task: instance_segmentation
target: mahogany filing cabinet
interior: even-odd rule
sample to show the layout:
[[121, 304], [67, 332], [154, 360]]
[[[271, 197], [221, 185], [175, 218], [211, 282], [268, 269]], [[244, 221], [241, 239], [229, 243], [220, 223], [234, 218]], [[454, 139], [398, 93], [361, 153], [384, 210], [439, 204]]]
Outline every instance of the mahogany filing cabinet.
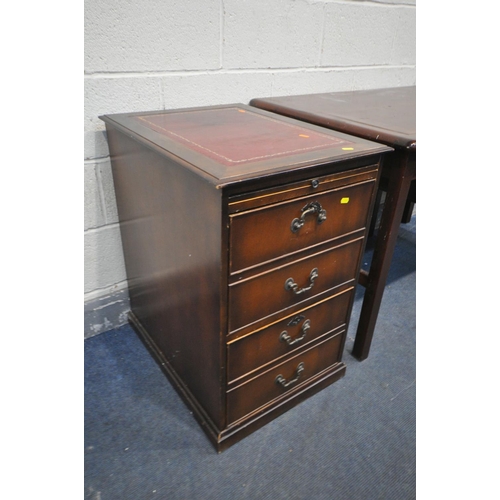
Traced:
[[392, 148], [239, 104], [175, 110], [101, 116], [106, 125], [130, 297], [130, 321], [219, 452], [345, 375], [342, 354], [383, 155]]

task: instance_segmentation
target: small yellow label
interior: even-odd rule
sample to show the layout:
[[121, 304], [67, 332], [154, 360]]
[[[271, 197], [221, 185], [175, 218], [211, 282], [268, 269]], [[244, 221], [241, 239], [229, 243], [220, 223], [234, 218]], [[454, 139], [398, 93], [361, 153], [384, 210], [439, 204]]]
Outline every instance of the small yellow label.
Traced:
[[352, 147], [343, 147], [342, 150], [347, 151], [352, 151], [355, 149]]
[[309, 138], [309, 136], [304, 134], [299, 134], [299, 137], [308, 138]]
[[243, 113], [245, 113], [245, 110], [239, 109], [238, 108], [238, 112]]
[[350, 198], [348, 197], [343, 197], [340, 202], [341, 204], [345, 204], [349, 203]]

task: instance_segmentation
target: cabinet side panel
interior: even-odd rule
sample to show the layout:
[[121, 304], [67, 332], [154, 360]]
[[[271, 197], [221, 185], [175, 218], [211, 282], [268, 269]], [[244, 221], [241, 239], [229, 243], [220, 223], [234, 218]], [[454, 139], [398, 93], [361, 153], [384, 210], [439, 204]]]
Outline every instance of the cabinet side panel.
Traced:
[[221, 253], [221, 196], [220, 191], [171, 159], [147, 148], [120, 132], [108, 127], [108, 136], [129, 290], [132, 311], [169, 364], [219, 429], [224, 426], [224, 398], [221, 388], [224, 365], [221, 346], [221, 280], [223, 275]]

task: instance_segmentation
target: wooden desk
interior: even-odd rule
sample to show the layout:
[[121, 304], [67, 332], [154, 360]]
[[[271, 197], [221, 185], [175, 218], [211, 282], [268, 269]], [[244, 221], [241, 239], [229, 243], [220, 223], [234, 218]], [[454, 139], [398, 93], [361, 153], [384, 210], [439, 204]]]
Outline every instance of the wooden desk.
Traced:
[[342, 355], [370, 217], [375, 200], [381, 156], [392, 148], [242, 105], [102, 116], [107, 130], [131, 304], [130, 319], [219, 452], [344, 375], [346, 369]]
[[362, 270], [359, 281], [366, 288], [352, 355], [361, 360], [367, 359], [397, 237], [399, 225], [405, 212], [405, 206], [408, 200], [414, 201], [416, 180], [416, 87], [407, 87], [345, 92], [254, 99], [249, 103], [253, 106], [374, 141], [393, 147], [395, 151], [385, 157], [382, 174], [386, 196], [380, 227], [376, 241], [372, 263], [368, 273]]

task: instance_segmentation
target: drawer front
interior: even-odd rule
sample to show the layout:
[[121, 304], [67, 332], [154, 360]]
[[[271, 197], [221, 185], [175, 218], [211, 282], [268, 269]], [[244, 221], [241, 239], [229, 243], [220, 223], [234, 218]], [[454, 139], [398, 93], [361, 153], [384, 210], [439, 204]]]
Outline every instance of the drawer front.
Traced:
[[318, 194], [232, 215], [230, 231], [230, 271], [233, 273], [321, 243], [358, 230], [365, 228], [375, 180], [371, 180], [357, 184], [324, 192]]
[[286, 355], [296, 351], [329, 332], [346, 324], [349, 305], [355, 288], [351, 288], [341, 293], [275, 323], [268, 327], [236, 340], [228, 344], [228, 381], [231, 382]]
[[237, 213], [267, 205], [303, 197], [310, 195], [317, 195], [321, 192], [328, 191], [350, 185], [358, 184], [363, 181], [376, 179], [378, 174], [378, 164], [373, 164], [366, 166], [354, 169], [316, 177], [301, 181], [288, 183], [282, 186], [267, 188], [251, 193], [246, 193], [229, 197], [229, 214]]
[[254, 277], [234, 283], [229, 286], [229, 331], [233, 332], [260, 319], [284, 310], [349, 281], [357, 278], [358, 270], [358, 265], [363, 239], [361, 238], [307, 257], [300, 260]]
[[255, 410], [269, 403], [278, 398], [285, 396], [292, 390], [306, 383], [308, 379], [340, 361], [342, 339], [346, 331], [342, 331], [336, 335], [327, 339], [318, 345], [292, 358], [232, 390], [227, 392], [228, 423], [234, 422]]

